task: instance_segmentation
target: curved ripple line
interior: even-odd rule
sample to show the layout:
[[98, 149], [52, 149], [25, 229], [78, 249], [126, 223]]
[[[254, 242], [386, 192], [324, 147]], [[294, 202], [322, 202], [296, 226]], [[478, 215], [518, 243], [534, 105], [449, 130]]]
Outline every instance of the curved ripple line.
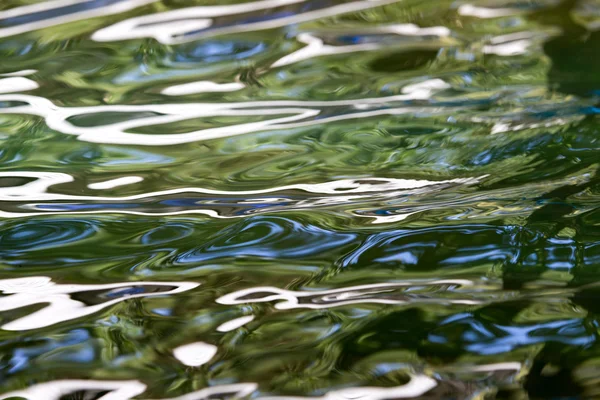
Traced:
[[[8, 37], [41, 29], [97, 17], [111, 15], [126, 12], [139, 7], [156, 2], [158, 0], [124, 0], [118, 3], [96, 9], [79, 11], [69, 14], [65, 14], [54, 17], [41, 20], [3, 28], [0, 28], [0, 37]], [[56, 9], [74, 5], [90, 3], [92, 0], [56, 0], [0, 11], [0, 21], [4, 19], [47, 11], [57, 10]]]
[[24, 69], [26, 70], [22, 70], [9, 73], [4, 73], [0, 74], [0, 76], [11, 77], [21, 77], [31, 75], [38, 72], [38, 70], [34, 69]]
[[138, 38], [152, 37], [164, 44], [179, 44], [196, 40], [202, 37], [272, 29], [345, 13], [354, 12], [397, 2], [401, 0], [367, 0], [351, 2], [272, 19], [271, 20], [226, 26], [194, 33], [194, 32], [212, 26], [211, 18], [243, 13], [261, 9], [266, 9], [288, 4], [301, 3], [306, 0], [265, 0], [256, 2], [235, 5], [217, 6], [192, 7], [128, 19], [97, 31], [92, 35], [92, 39], [100, 42], [115, 41]]
[[207, 400], [212, 399], [235, 398], [243, 398], [250, 395], [258, 389], [258, 385], [255, 383], [236, 383], [238, 384], [220, 385], [209, 387], [184, 395], [166, 400]]
[[39, 88], [39, 85], [34, 81], [30, 79], [20, 76], [12, 76], [0, 80], [0, 93], [7, 93], [27, 91], [33, 90]]
[[[303, 48], [298, 50], [281, 58], [272, 64], [270, 68], [277, 68], [320, 56], [378, 50], [385, 47], [385, 44], [377, 43], [369, 43], [340, 46], [326, 45], [322, 39], [309, 33], [302, 33], [297, 36], [297, 40], [307, 45]], [[443, 27], [435, 27], [421, 28], [414, 24], [400, 24], [378, 29], [378, 31], [393, 33], [398, 35], [413, 36], [426, 36], [431, 35], [441, 37], [450, 36], [450, 29]]]
[[[24, 390], [15, 391], [0, 395], [0, 400], [16, 397], [23, 397], [29, 400], [57, 400], [63, 396], [82, 390], [105, 390], [111, 392], [102, 398], [113, 400], [129, 400], [145, 391], [146, 385], [136, 380], [124, 381], [70, 380], [58, 380], [34, 385]], [[349, 388], [331, 391], [320, 397], [266, 396], [256, 397], [261, 400], [302, 400], [306, 399], [337, 400], [341, 399], [380, 400], [395, 398], [412, 398], [423, 395], [437, 386], [437, 381], [425, 375], [420, 374], [410, 376], [410, 381], [404, 385], [393, 387], [365, 387]], [[249, 396], [258, 389], [258, 385], [254, 383], [237, 383], [239, 384], [220, 385], [209, 387], [188, 394], [164, 400], [204, 400], [218, 398], [243, 398]]]
[[[45, 182], [30, 182], [28, 189], [21, 186], [4, 188], [0, 193], [0, 199], [9, 203], [32, 201], [36, 203], [15, 205], [19, 212], [0, 210], [0, 217], [9, 218], [55, 214], [89, 214], [110, 212], [123, 214], [152, 216], [167, 215], [202, 214], [215, 218], [242, 218], [251, 213], [260, 213], [348, 204], [355, 204], [392, 198], [402, 195], [418, 195], [444, 189], [456, 185], [469, 185], [477, 183], [488, 175], [475, 178], [461, 178], [442, 181], [410, 180], [389, 178], [353, 179], [313, 184], [299, 184], [248, 191], [224, 191], [201, 188], [183, 188], [119, 197], [81, 196], [50, 193], [44, 191], [52, 184], [66, 180], [63, 174], [45, 173], [40, 175]], [[156, 206], [165, 207], [161, 198], [186, 194], [188, 198], [179, 204], [170, 204], [168, 212], [140, 210], [136, 208]], [[299, 190], [319, 195], [315, 197], [295, 194], [279, 196], [267, 199], [261, 195], [290, 190]], [[385, 223], [405, 219], [408, 214], [375, 218], [374, 223]], [[212, 199], [204, 201], [200, 196], [195, 201], [188, 196], [193, 193], [203, 195], [216, 195], [225, 197], [216, 201]], [[222, 205], [239, 208], [228, 215], [221, 215], [218, 210]], [[12, 172], [4, 176], [20, 177], [19, 172]], [[23, 212], [19, 209], [32, 209], [37, 211], [31, 212]], [[259, 198], [248, 198], [247, 195], [257, 195]], [[371, 214], [357, 216], [374, 218]], [[197, 208], [208, 204], [208, 209]], [[72, 205], [61, 201], [77, 202]], [[27, 176], [37, 174], [28, 171]], [[47, 203], [50, 201], [60, 201], [57, 203]], [[271, 206], [268, 202], [278, 203]], [[86, 204], [89, 200], [94, 203]], [[103, 210], [103, 204], [97, 202], [105, 202]]]
[[413, 375], [407, 384], [400, 386], [387, 388], [375, 387], [361, 387], [344, 389], [331, 391], [320, 397], [280, 396], [264, 397], [260, 397], [261, 400], [303, 400], [307, 399], [334, 400], [346, 399], [361, 400], [377, 400], [407, 398], [414, 398], [425, 394], [437, 386], [437, 381], [425, 375]]
[[[369, 295], [375, 295], [389, 292], [396, 288], [409, 287], [413, 285], [443, 285], [472, 286], [472, 282], [468, 280], [455, 279], [453, 280], [416, 281], [398, 283], [382, 283], [319, 291], [293, 291], [272, 287], [258, 287], [243, 289], [227, 294], [217, 299], [217, 303], [225, 305], [233, 305], [279, 301], [275, 305], [275, 309], [284, 310], [301, 308], [314, 309], [322, 309], [353, 304], [369, 303], [386, 304], [405, 304], [416, 301], [424, 301], [426, 300], [398, 299], [392, 299], [369, 297]], [[461, 299], [446, 301], [452, 304], [465, 304], [472, 305], [481, 304], [480, 301]], [[313, 303], [300, 303], [301, 299], [313, 300]], [[324, 304], [316, 304], [314, 299], [320, 300]], [[263, 294], [263, 297], [256, 297], [255, 294]], [[243, 299], [251, 295], [251, 299]]]
[[162, 13], [131, 18], [99, 30], [92, 35], [93, 40], [101, 42], [151, 37], [164, 44], [171, 44], [182, 43], [176, 38], [180, 35], [209, 27], [212, 23], [212, 17], [218, 17], [243, 13], [297, 3], [301, 3], [306, 0], [264, 0], [255, 2], [217, 6], [205, 6], [191, 7], [168, 11]]
[[13, 172], [0, 172], [0, 178], [8, 178], [17, 177], [34, 178], [35, 180], [19, 186], [0, 187], [0, 199], [7, 201], [19, 199], [35, 199], [39, 196], [44, 197], [49, 187], [55, 185], [74, 181], [72, 176], [64, 173], [48, 172], [20, 171]]
[[[37, 115], [44, 118], [48, 127], [61, 133], [75, 135], [81, 140], [91, 142], [109, 144], [130, 144], [154, 146], [179, 144], [235, 136], [262, 131], [294, 128], [350, 119], [370, 117], [380, 115], [414, 113], [416, 108], [388, 108], [372, 111], [366, 110], [375, 105], [384, 106], [387, 102], [418, 100], [427, 100], [434, 94], [451, 87], [441, 79], [431, 79], [405, 86], [402, 90], [403, 94], [385, 97], [353, 100], [323, 101], [264, 101], [233, 103], [197, 103], [175, 104], [114, 105], [83, 107], [61, 107], [42, 97], [18, 94], [10, 95], [0, 95], [0, 101], [13, 101], [29, 103], [26, 105], [0, 109], [0, 113]], [[176, 134], [146, 134], [126, 132], [127, 130], [146, 126], [166, 124], [196, 118], [210, 116], [273, 116], [273, 118], [257, 122], [249, 122]], [[117, 112], [128, 113], [151, 112], [159, 115], [97, 126], [87, 127], [73, 125], [68, 119], [77, 116], [103, 112]], [[359, 111], [346, 114], [306, 120], [321, 114], [321, 110], [313, 107], [337, 107], [350, 106]]]
[[[193, 282], [132, 282], [108, 284], [84, 284], [55, 284], [48, 276], [31, 277], [0, 280], [0, 291], [9, 296], [0, 297], [0, 312], [37, 304], [47, 304], [45, 307], [28, 315], [4, 324], [1, 328], [5, 330], [18, 331], [36, 329], [89, 315], [128, 299], [181, 293], [196, 288], [200, 284]], [[91, 292], [94, 291], [106, 291], [112, 297], [121, 296], [116, 298], [105, 300], [101, 297], [99, 300], [93, 299], [93, 304], [102, 301], [98, 304], [87, 305], [82, 301], [73, 298], [72, 294]], [[149, 288], [167, 288], [163, 291], [142, 293], [115, 292], [114, 289], [124, 289], [132, 287]]]
[[127, 196], [116, 197], [66, 195], [47, 192], [48, 188], [54, 185], [71, 182], [75, 179], [69, 175], [64, 173], [24, 171], [15, 171], [13, 172], [0, 172], [0, 177], [25, 177], [37, 179], [24, 185], [0, 188], [0, 200], [7, 201], [40, 200], [82, 200], [119, 201], [140, 200], [150, 198], [183, 193], [196, 193], [218, 195], [257, 195], [274, 193], [291, 190], [299, 190], [310, 193], [329, 195], [339, 195], [358, 194], [419, 189], [431, 186], [451, 184], [473, 184], [477, 183], [488, 175], [474, 178], [460, 178], [438, 181], [388, 178], [345, 179], [314, 184], [295, 184], [263, 189], [234, 191], [217, 190], [205, 188], [196, 188], [192, 187], [166, 190]]
[[248, 315], [250, 316], [245, 316], [234, 319], [226, 322], [218, 326], [217, 329], [218, 332], [229, 332], [233, 330], [237, 329], [254, 320], [254, 315]]
[[102, 396], [111, 400], [129, 400], [142, 393], [146, 390], [146, 385], [136, 380], [124, 381], [77, 380], [58, 380], [55, 381], [37, 384], [26, 389], [11, 392], [0, 395], [0, 400], [15, 398], [25, 398], [29, 400], [58, 400], [64, 396], [77, 391], [86, 390], [97, 390], [110, 391], [110, 396]]
[[[118, 381], [84, 380], [58, 380], [54, 381], [33, 385], [26, 389], [11, 392], [0, 395], [0, 400], [10, 399], [16, 397], [21, 397], [31, 400], [58, 400], [64, 396], [79, 391], [92, 390], [110, 391], [101, 399], [110, 400], [130, 400], [144, 392], [148, 386], [136, 380]], [[256, 383], [236, 383], [238, 384], [218, 385], [209, 387], [180, 396], [163, 400], [204, 400], [218, 398], [222, 398], [218, 396], [230, 395], [228, 398], [242, 398], [248, 396], [257, 390], [258, 386]]]

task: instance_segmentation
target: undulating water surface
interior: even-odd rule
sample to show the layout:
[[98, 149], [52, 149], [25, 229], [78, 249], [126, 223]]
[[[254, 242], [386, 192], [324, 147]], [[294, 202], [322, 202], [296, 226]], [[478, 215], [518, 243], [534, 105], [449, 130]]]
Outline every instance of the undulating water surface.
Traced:
[[321, 399], [325, 400], [446, 399], [600, 399], [600, 90], [600, 0], [0, 0], [0, 399], [56, 400], [207, 399]]

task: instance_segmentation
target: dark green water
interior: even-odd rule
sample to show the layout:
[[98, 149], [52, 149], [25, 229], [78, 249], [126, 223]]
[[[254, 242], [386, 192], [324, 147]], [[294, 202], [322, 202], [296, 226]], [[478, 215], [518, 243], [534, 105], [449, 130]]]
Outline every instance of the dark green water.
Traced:
[[600, 1], [542, 0], [254, 0], [0, 0], [0, 372], [0, 399], [59, 400], [100, 400], [156, 399], [207, 400], [238, 398], [347, 400], [424, 399], [600, 399], [600, 94]]

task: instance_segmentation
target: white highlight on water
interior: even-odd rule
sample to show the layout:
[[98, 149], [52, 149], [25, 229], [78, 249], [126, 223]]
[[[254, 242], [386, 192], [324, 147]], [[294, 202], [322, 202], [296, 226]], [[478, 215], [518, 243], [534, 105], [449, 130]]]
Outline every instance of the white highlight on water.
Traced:
[[[323, 40], [309, 33], [302, 33], [297, 36], [298, 41], [306, 44], [307, 46], [281, 58], [271, 65], [272, 68], [280, 67], [316, 57], [328, 55], [332, 55], [377, 50], [386, 46], [380, 43], [368, 43], [340, 46], [325, 45]], [[422, 28], [413, 24], [400, 24], [382, 27], [378, 27], [374, 32], [381, 33], [390, 33], [407, 36], [435, 36], [444, 37], [450, 35], [450, 29], [443, 27], [436, 27]]]
[[304, 2], [306, 0], [264, 0], [255, 2], [217, 6], [202, 6], [185, 8], [168, 11], [161, 13], [131, 18], [99, 30], [92, 35], [93, 40], [101, 42], [150, 37], [154, 38], [164, 44], [174, 44], [186, 41], [185, 33], [206, 28], [212, 25], [212, 18], [216, 17], [239, 14], [264, 9], [268, 9], [285, 5]]
[[[7, 37], [72, 22], [93, 18], [121, 13], [149, 4], [156, 2], [158, 0], [125, 0], [108, 6], [95, 8], [57, 16], [17, 25], [0, 28], [0, 37]], [[58, 9], [64, 7], [79, 4], [85, 4], [91, 0], [54, 0], [0, 11], [0, 22], [4, 19]]]
[[237, 329], [250, 322], [254, 320], [255, 317], [252, 315], [248, 316], [246, 316], [240, 317], [224, 323], [217, 327], [217, 331], [222, 332], [228, 332]]
[[50, 186], [74, 181], [70, 175], [62, 173], [23, 171], [15, 171], [13, 172], [0, 172], [0, 177], [18, 177], [35, 178], [36, 180], [20, 186], [0, 187], [0, 200], [11, 201], [71, 200], [116, 201], [122, 202], [185, 193], [196, 193], [218, 195], [258, 195], [293, 190], [301, 190], [309, 193], [344, 196], [358, 194], [421, 189], [429, 186], [455, 184], [473, 184], [478, 182], [487, 175], [475, 178], [460, 178], [438, 181], [371, 177], [362, 179], [348, 179], [312, 184], [297, 184], [254, 190], [229, 191], [190, 187], [152, 192], [136, 195], [116, 197], [69, 195], [46, 192]]
[[195, 342], [178, 347], [173, 350], [173, 355], [184, 365], [192, 367], [198, 367], [205, 364], [211, 360], [219, 349], [216, 346], [202, 342]]
[[493, 45], [487, 45], [483, 47], [483, 52], [486, 54], [494, 54], [502, 56], [512, 56], [516, 55], [525, 54], [528, 48], [532, 43], [528, 40], [521, 40], [515, 41], [509, 43]]
[[[110, 391], [101, 398], [104, 400], [132, 400], [134, 397], [140, 399], [139, 395], [143, 393], [146, 389], [146, 385], [136, 380], [111, 381], [91, 380], [57, 380], [33, 385], [26, 389], [14, 391], [0, 395], [0, 400], [16, 397], [23, 397], [29, 400], [58, 400], [62, 397], [80, 391]], [[217, 385], [198, 390], [181, 396], [162, 400], [201, 400], [231, 398], [243, 398], [248, 396], [257, 390], [258, 386], [256, 383], [239, 383], [235, 384]]]
[[36, 199], [41, 200], [47, 197], [51, 200], [56, 195], [46, 193], [49, 187], [54, 185], [71, 182], [74, 180], [72, 176], [64, 173], [48, 172], [18, 171], [14, 172], [0, 172], [0, 178], [33, 178], [34, 180], [23, 185], [17, 186], [10, 186], [0, 187], [0, 199], [11, 200], [34, 200]]
[[[313, 184], [298, 184], [257, 190], [239, 191], [226, 191], [192, 187], [167, 190], [120, 197], [69, 195], [47, 192], [48, 188], [55, 184], [71, 182], [73, 178], [69, 175], [61, 173], [43, 173], [28, 171], [16, 171], [12, 172], [0, 172], [0, 177], [28, 177], [37, 179], [24, 185], [0, 188], [0, 201], [13, 202], [77, 201], [117, 202], [121, 203], [173, 195], [193, 193], [234, 197], [232, 201], [238, 200], [240, 205], [256, 202], [265, 202], [282, 200], [277, 198], [266, 199], [262, 197], [255, 199], [246, 196], [260, 195], [291, 190], [297, 190], [316, 194], [317, 196], [301, 199], [289, 205], [287, 209], [313, 207], [320, 205], [342, 204], [377, 198], [390, 198], [399, 195], [418, 194], [435, 190], [441, 190], [449, 186], [475, 184], [488, 175], [472, 178], [462, 178], [442, 181], [412, 180], [385, 178], [350, 179]], [[151, 215], [155, 216], [170, 215], [202, 214], [214, 218], [243, 218], [245, 215], [220, 215], [216, 210], [196, 208], [166, 212], [154, 211], [135, 211], [126, 209], [111, 209], [111, 212], [132, 215]], [[50, 214], [96, 214], [106, 212], [100, 209], [92, 210], [59, 211], [50, 209], [40, 211], [36, 202], [20, 206], [21, 209], [34, 209], [36, 212], [16, 212], [0, 211], [0, 217], [9, 218]], [[362, 217], [375, 218], [375, 223], [392, 222], [402, 216], [386, 216], [359, 215]]]
[[[386, 108], [375, 110], [369, 110], [374, 106], [383, 106], [390, 102], [417, 100], [427, 100], [434, 94], [451, 87], [441, 79], [431, 79], [405, 86], [401, 94], [388, 97], [330, 101], [263, 101], [232, 103], [203, 103], [93, 106], [89, 107], [61, 107], [42, 97], [20, 94], [0, 95], [0, 101], [17, 101], [29, 103], [23, 106], [0, 108], [0, 113], [18, 113], [36, 115], [44, 118], [49, 128], [65, 134], [77, 135], [81, 141], [109, 144], [129, 144], [158, 146], [180, 144], [279, 129], [288, 129], [350, 119], [364, 118], [382, 115], [392, 115], [419, 112], [415, 107]], [[143, 134], [126, 132], [132, 129], [146, 126], [166, 124], [196, 118], [213, 116], [272, 116], [273, 118], [255, 122], [248, 122], [176, 134]], [[68, 120], [75, 116], [102, 113], [138, 113], [147, 111], [159, 115], [88, 127], [76, 126]], [[315, 119], [321, 112], [321, 108], [340, 106], [354, 107], [356, 112]]]
[[243, 13], [280, 6], [304, 2], [306, 0], [264, 0], [255, 2], [232, 5], [217, 6], [191, 7], [150, 15], [132, 18], [99, 30], [92, 35], [92, 39], [100, 42], [113, 41], [145, 37], [153, 37], [163, 44], [176, 44], [194, 41], [201, 37], [206, 37], [236, 33], [253, 32], [297, 24], [335, 15], [363, 10], [397, 2], [401, 0], [366, 0], [345, 3], [319, 9], [258, 22], [235, 24], [216, 28], [197, 33], [192, 31], [208, 28], [212, 25], [212, 18]]
[[[480, 301], [461, 299], [450, 299], [446, 300], [434, 299], [413, 300], [409, 299], [384, 298], [374, 296], [391, 292], [396, 289], [416, 285], [446, 285], [469, 286], [474, 284], [468, 280], [453, 279], [453, 280], [414, 281], [398, 283], [385, 283], [365, 285], [335, 289], [316, 291], [293, 291], [272, 287], [258, 287], [243, 289], [227, 294], [217, 299], [217, 303], [225, 305], [233, 305], [276, 301], [275, 308], [280, 310], [297, 309], [305, 308], [310, 309], [323, 309], [361, 303], [390, 304], [405, 304], [415, 301], [434, 301], [439, 304], [445, 301], [450, 304], [464, 304], [473, 305], [480, 304]], [[245, 300], [244, 297], [262, 293], [264, 297], [254, 297]], [[301, 303], [302, 299], [314, 300], [311, 302]], [[315, 298], [321, 302], [314, 302]]]
[[[27, 315], [16, 319], [1, 326], [3, 330], [20, 331], [42, 328], [62, 322], [89, 315], [102, 310], [110, 306], [129, 299], [160, 296], [184, 292], [196, 288], [200, 284], [193, 282], [131, 282], [108, 284], [59, 284], [52, 282], [51, 278], [42, 276], [30, 277], [0, 280], [0, 290], [6, 296], [0, 297], [0, 311], [12, 310], [32, 305], [40, 304], [45, 305], [42, 309], [34, 311]], [[110, 291], [112, 289], [127, 288], [134, 286], [163, 286], [176, 288], [161, 292], [155, 292], [131, 294], [124, 294], [117, 298], [94, 305], [87, 305], [70, 297], [71, 293], [77, 293], [102, 290]]]
[[161, 91], [161, 94], [172, 96], [178, 96], [201, 93], [218, 92], [231, 92], [243, 89], [246, 86], [242, 83], [237, 82], [225, 83], [217, 83], [210, 81], [197, 81], [199, 82], [194, 82], [171, 86], [166, 88]]
[[[146, 390], [146, 385], [136, 380], [120, 381], [80, 380], [58, 380], [33, 385], [26, 389], [11, 392], [0, 395], [0, 400], [16, 397], [21, 397], [31, 400], [57, 400], [67, 395], [80, 391], [110, 391], [101, 398], [107, 400], [130, 400], [136, 398]], [[256, 400], [376, 400], [414, 398], [425, 394], [437, 386], [437, 381], [424, 374], [410, 375], [410, 381], [404, 385], [393, 387], [362, 387], [348, 388], [330, 391], [320, 397], [268, 396], [257, 396]], [[244, 398], [250, 395], [258, 389], [258, 385], [254, 383], [236, 383], [238, 384], [215, 385], [180, 396], [163, 400], [200, 400], [232, 398]]]
[[482, 365], [475, 366], [467, 368], [471, 371], [478, 372], [490, 372], [508, 370], [514, 370], [519, 371], [522, 367], [521, 363], [517, 362], [501, 362], [503, 363], [498, 363]]
[[485, 19], [497, 18], [501, 17], [510, 16], [518, 14], [521, 10], [510, 8], [489, 8], [476, 6], [469, 4], [464, 4], [459, 7], [458, 10], [459, 15], [466, 16], [470, 16]]
[[102, 182], [94, 183], [88, 185], [88, 188], [95, 190], [111, 189], [116, 187], [142, 182], [144, 178], [137, 176], [126, 176]]
[[55, 381], [37, 384], [26, 389], [11, 392], [0, 395], [0, 400], [8, 399], [13, 397], [17, 398], [21, 397], [30, 400], [57, 400], [76, 391], [91, 390], [110, 391], [110, 393], [102, 397], [107, 400], [129, 400], [145, 391], [146, 385], [136, 380], [124, 381], [75, 380], [59, 380]]
[[385, 388], [375, 387], [364, 387], [350, 388], [331, 391], [320, 397], [279, 396], [265, 397], [259, 398], [262, 400], [307, 400], [311, 399], [316, 400], [381, 400], [390, 399], [413, 398], [423, 395], [437, 386], [437, 382], [433, 379], [425, 375], [411, 376], [411, 380], [406, 384], [401, 386]]
[[0, 79], [0, 93], [6, 93], [19, 92], [33, 90], [39, 88], [39, 85], [34, 81], [24, 77], [16, 76], [15, 77], [11, 77]]
[[16, 72], [6, 73], [0, 74], [0, 76], [11, 77], [19, 77], [31, 75], [38, 72], [37, 70], [33, 69], [24, 69], [26, 70], [14, 71]]

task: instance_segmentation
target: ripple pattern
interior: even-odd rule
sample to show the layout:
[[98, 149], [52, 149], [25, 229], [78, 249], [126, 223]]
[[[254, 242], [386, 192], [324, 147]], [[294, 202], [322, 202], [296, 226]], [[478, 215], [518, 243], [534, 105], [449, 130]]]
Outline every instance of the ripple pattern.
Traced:
[[0, 7], [0, 399], [57, 400], [205, 399], [320, 400], [455, 399], [599, 399], [600, 249], [599, 109], [600, 83], [600, 8], [595, 0], [225, 0], [5, 0]]

